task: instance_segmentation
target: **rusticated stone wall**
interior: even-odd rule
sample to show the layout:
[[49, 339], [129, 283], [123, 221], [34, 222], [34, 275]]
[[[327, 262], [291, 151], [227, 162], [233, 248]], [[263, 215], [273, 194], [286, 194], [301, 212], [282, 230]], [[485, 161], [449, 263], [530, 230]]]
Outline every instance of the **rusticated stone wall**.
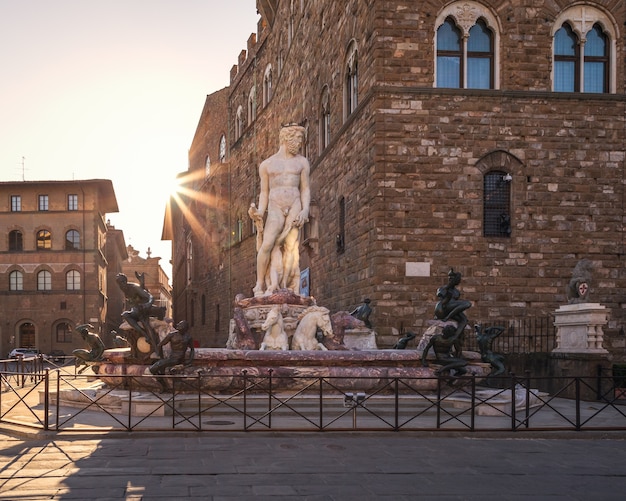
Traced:
[[[213, 333], [205, 345], [222, 346], [227, 336], [227, 319], [235, 293], [250, 295], [254, 279], [255, 236], [246, 213], [249, 203], [258, 199], [258, 163], [278, 149], [278, 132], [281, 122], [304, 122], [308, 129], [307, 156], [312, 164], [311, 176], [320, 238], [311, 252], [303, 247], [303, 265], [311, 268], [311, 293], [332, 311], [351, 309], [366, 297], [371, 297], [379, 347], [392, 346], [402, 328], [421, 332], [433, 314], [436, 289], [445, 283], [450, 266], [463, 272], [462, 296], [475, 304], [468, 312], [471, 321], [497, 321], [528, 316], [545, 317], [566, 302], [565, 287], [578, 260], [588, 258], [595, 264], [591, 298], [612, 310], [606, 338], [617, 347], [624, 318], [623, 306], [625, 289], [623, 216], [626, 137], [624, 86], [624, 28], [626, 5], [616, 0], [588, 2], [608, 15], [615, 33], [616, 92], [608, 94], [552, 93], [552, 28], [561, 11], [577, 2], [486, 1], [479, 4], [498, 23], [498, 86], [491, 90], [435, 89], [434, 24], [449, 1], [349, 1], [294, 2], [280, 1], [272, 24], [263, 20], [231, 74], [228, 103], [222, 111], [228, 119], [228, 171], [222, 182], [228, 196], [219, 216], [239, 237], [237, 221], [241, 220], [241, 238], [213, 241], [215, 260], [196, 273], [205, 278], [200, 288], [221, 304], [222, 331]], [[483, 237], [484, 175], [493, 169], [511, 174], [511, 236]], [[348, 118], [344, 110], [345, 53], [352, 40], [358, 46], [359, 106]], [[330, 89], [331, 143], [324, 150], [319, 147], [320, 97], [325, 84]], [[249, 92], [255, 86], [257, 99], [255, 120], [245, 122], [241, 137], [235, 137], [235, 112], [240, 105], [246, 111]], [[272, 65], [272, 100], [263, 106], [263, 78], [268, 65]], [[345, 204], [345, 249], [337, 251], [341, 199]]]

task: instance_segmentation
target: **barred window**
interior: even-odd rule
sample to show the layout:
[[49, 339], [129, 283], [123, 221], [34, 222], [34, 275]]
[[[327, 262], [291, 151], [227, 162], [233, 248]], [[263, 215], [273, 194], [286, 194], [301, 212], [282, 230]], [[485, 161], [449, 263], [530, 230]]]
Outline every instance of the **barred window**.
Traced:
[[483, 221], [483, 232], [485, 237], [510, 237], [511, 233], [510, 187], [512, 178], [509, 174], [503, 171], [491, 171], [486, 174], [484, 178], [484, 198]]

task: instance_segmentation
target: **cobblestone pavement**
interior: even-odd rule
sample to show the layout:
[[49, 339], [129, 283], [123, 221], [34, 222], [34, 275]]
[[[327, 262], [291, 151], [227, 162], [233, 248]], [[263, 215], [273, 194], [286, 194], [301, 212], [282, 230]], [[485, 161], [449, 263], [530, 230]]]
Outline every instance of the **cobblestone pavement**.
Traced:
[[379, 433], [243, 433], [159, 434], [116, 433], [99, 436], [68, 436], [56, 435], [22, 438], [0, 434], [0, 500], [137, 500], [197, 498], [211, 500], [256, 499], [365, 500], [369, 499], [504, 500], [623, 500], [626, 494], [626, 442], [624, 434], [568, 434], [567, 437], [540, 438], [509, 433], [500, 436]]

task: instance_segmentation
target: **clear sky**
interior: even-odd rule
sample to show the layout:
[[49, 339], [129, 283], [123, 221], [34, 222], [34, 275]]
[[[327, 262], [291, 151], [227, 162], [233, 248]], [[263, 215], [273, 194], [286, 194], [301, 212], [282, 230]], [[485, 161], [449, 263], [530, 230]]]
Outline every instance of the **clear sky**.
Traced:
[[0, 181], [72, 180], [102, 178], [113, 180], [120, 212], [107, 216], [115, 227], [124, 231], [126, 242], [139, 250], [142, 258], [150, 246], [153, 256], [162, 256], [162, 266], [171, 279], [171, 245], [160, 240], [165, 206], [177, 173], [188, 168], [187, 154], [207, 95], [228, 85], [230, 71], [257, 25], [256, 0], [0, 0]]

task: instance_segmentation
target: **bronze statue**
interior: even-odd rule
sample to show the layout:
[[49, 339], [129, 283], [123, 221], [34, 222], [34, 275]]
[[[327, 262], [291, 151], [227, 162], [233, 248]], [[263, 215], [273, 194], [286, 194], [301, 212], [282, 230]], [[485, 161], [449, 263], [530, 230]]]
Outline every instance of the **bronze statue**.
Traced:
[[[179, 365], [191, 365], [194, 358], [194, 347], [192, 337], [188, 334], [189, 326], [187, 320], [182, 320], [176, 325], [176, 329], [167, 334], [157, 345], [157, 349], [161, 352], [163, 346], [170, 344], [171, 348], [171, 354], [166, 358], [162, 358], [149, 367], [149, 371], [154, 375], [164, 375], [167, 368]], [[188, 348], [190, 352], [189, 359], [186, 361], [186, 355]], [[159, 381], [162, 385], [163, 389], [166, 389], [164, 384], [160, 379]]]
[[153, 306], [154, 298], [145, 287], [143, 280], [143, 275], [136, 274], [141, 283], [128, 282], [127, 276], [123, 273], [119, 273], [116, 278], [117, 283], [124, 294], [130, 306], [129, 310], [125, 311], [121, 314], [122, 318], [136, 331], [143, 335], [145, 339], [150, 345], [154, 353], [157, 354], [157, 347], [158, 339], [151, 327], [149, 319], [151, 315], [157, 316], [162, 314], [161, 308], [157, 308]]
[[453, 356], [452, 351], [458, 338], [457, 330], [454, 326], [450, 325], [443, 328], [442, 333], [433, 335], [430, 339], [422, 354], [422, 365], [426, 367], [428, 364], [426, 359], [429, 350], [432, 346], [436, 359], [434, 363], [438, 365], [443, 366], [435, 371], [435, 375], [440, 375], [445, 372], [455, 371], [455, 376], [463, 376], [466, 372], [465, 366], [469, 363], [458, 356]]
[[364, 322], [367, 328], [373, 328], [369, 318], [372, 312], [370, 305], [371, 300], [369, 298], [365, 298], [363, 304], [354, 309], [350, 314], [354, 317]]
[[81, 324], [75, 327], [75, 329], [87, 343], [91, 349], [90, 350], [82, 349], [76, 349], [72, 352], [76, 359], [76, 368], [82, 365], [86, 365], [78, 373], [82, 373], [88, 366], [87, 362], [93, 362], [101, 360], [105, 349], [104, 344], [98, 334], [89, 330], [94, 330], [94, 326], [90, 324]]
[[479, 324], [474, 326], [482, 361], [491, 365], [492, 369], [487, 379], [503, 374], [505, 372], [504, 359], [504, 355], [493, 352], [493, 342], [506, 328], [497, 326], [487, 328], [483, 330], [482, 326]]
[[412, 332], [408, 331], [403, 337], [399, 339], [397, 343], [391, 348], [393, 349], [406, 349], [408, 343], [416, 337], [416, 334]]
[[461, 292], [455, 287], [460, 284], [462, 276], [460, 272], [455, 272], [452, 267], [448, 274], [448, 283], [437, 290], [437, 296], [439, 300], [435, 307], [435, 317], [445, 322], [451, 320], [457, 322], [457, 329], [455, 335], [456, 344], [455, 345], [456, 356], [460, 358], [462, 353], [463, 332], [469, 321], [463, 312], [472, 306], [471, 302], [460, 299]]

